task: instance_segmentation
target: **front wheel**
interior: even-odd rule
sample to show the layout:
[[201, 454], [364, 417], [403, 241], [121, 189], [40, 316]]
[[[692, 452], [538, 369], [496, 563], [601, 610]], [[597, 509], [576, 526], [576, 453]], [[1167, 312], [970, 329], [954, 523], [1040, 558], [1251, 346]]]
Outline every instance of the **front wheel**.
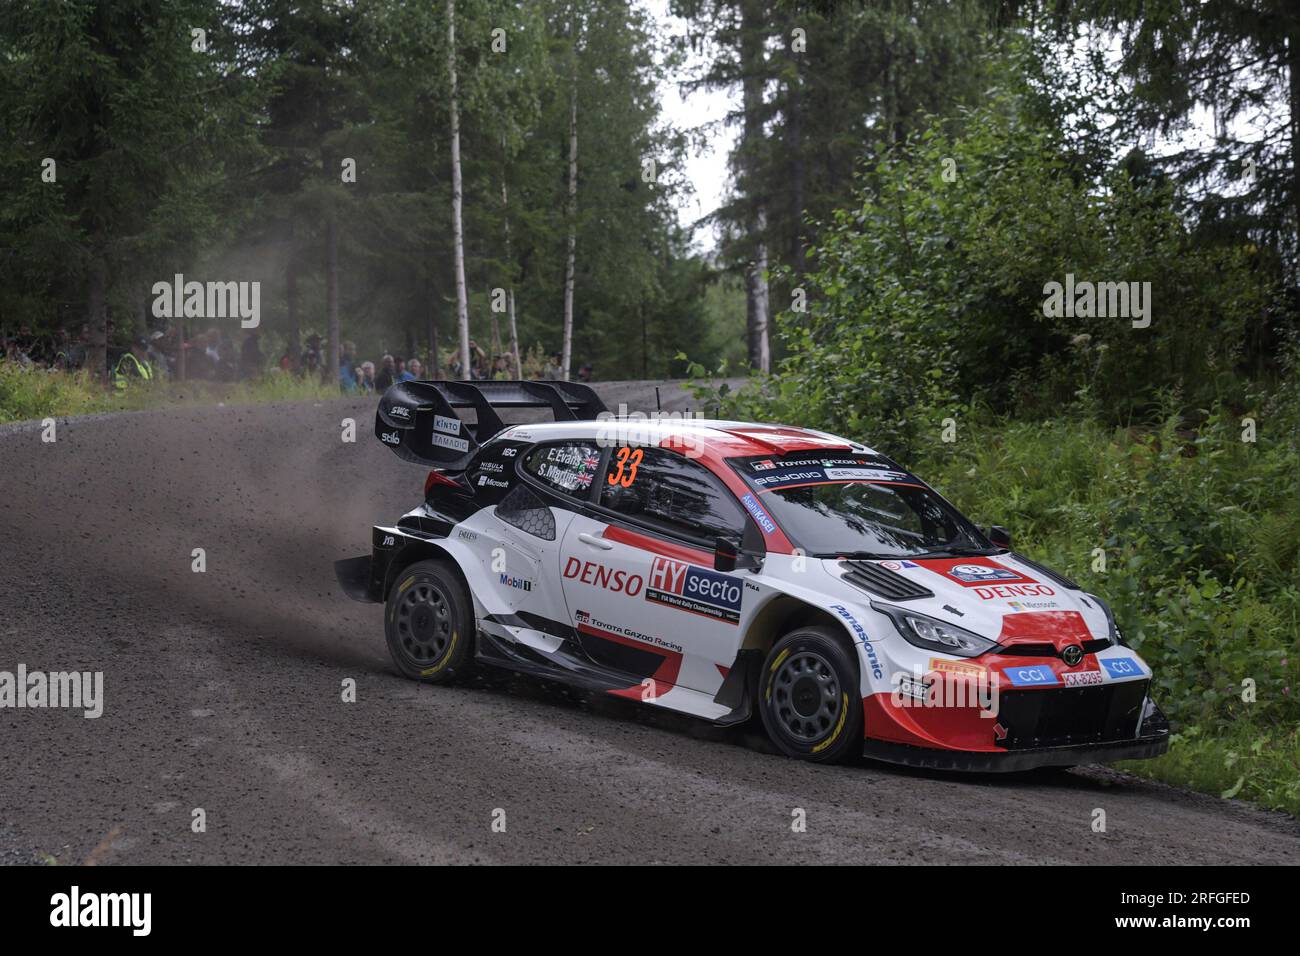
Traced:
[[767, 656], [759, 691], [759, 711], [768, 735], [782, 752], [791, 757], [816, 762], [836, 762], [862, 750], [863, 713], [859, 693], [858, 667], [848, 642], [828, 627], [807, 627], [798, 629], [777, 641]]
[[452, 565], [447, 561], [428, 560], [415, 563], [398, 573], [388, 597], [385, 610], [385, 634], [390, 654], [399, 671], [406, 677], [430, 683], [446, 682], [469, 668], [473, 658], [474, 613], [470, 595]]

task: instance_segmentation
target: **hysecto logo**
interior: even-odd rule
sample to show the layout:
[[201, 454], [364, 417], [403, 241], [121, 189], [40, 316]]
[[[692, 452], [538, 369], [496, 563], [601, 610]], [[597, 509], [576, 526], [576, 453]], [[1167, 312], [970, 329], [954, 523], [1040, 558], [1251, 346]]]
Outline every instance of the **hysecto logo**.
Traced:
[[646, 591], [646, 599], [686, 611], [734, 624], [739, 622], [743, 598], [743, 588], [738, 578], [662, 557], [655, 557]]

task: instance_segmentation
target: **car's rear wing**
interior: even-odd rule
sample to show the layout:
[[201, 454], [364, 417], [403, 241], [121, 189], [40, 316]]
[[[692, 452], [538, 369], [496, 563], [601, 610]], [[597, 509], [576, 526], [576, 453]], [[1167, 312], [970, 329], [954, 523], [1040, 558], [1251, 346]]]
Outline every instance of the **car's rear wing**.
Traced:
[[[560, 381], [413, 381], [394, 384], [381, 397], [375, 419], [375, 435], [403, 459], [452, 471], [463, 468], [477, 448], [508, 426], [496, 412], [500, 409], [550, 409], [556, 421], [593, 420], [608, 410], [592, 389], [584, 384]], [[474, 409], [475, 422], [465, 422], [459, 414], [461, 409]]]

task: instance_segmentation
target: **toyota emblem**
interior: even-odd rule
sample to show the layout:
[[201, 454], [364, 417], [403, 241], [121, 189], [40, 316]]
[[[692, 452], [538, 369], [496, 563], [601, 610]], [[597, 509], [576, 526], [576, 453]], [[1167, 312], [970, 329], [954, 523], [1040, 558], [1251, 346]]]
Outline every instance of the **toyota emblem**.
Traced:
[[1062, 658], [1067, 665], [1072, 667], [1077, 665], [1083, 660], [1084, 653], [1080, 645], [1069, 645], [1062, 650], [1061, 654]]

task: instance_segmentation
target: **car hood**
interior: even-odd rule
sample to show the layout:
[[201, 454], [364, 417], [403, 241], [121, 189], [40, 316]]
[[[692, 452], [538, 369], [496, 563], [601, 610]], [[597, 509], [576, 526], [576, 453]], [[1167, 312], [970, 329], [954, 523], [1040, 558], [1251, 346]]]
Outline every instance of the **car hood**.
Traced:
[[1109, 637], [1108, 617], [1098, 602], [1081, 591], [1008, 553], [991, 557], [972, 557], [857, 561], [827, 560], [826, 571], [841, 578], [841, 583], [877, 603], [915, 611], [958, 626], [1003, 645], [1051, 643], [1056, 649]]

